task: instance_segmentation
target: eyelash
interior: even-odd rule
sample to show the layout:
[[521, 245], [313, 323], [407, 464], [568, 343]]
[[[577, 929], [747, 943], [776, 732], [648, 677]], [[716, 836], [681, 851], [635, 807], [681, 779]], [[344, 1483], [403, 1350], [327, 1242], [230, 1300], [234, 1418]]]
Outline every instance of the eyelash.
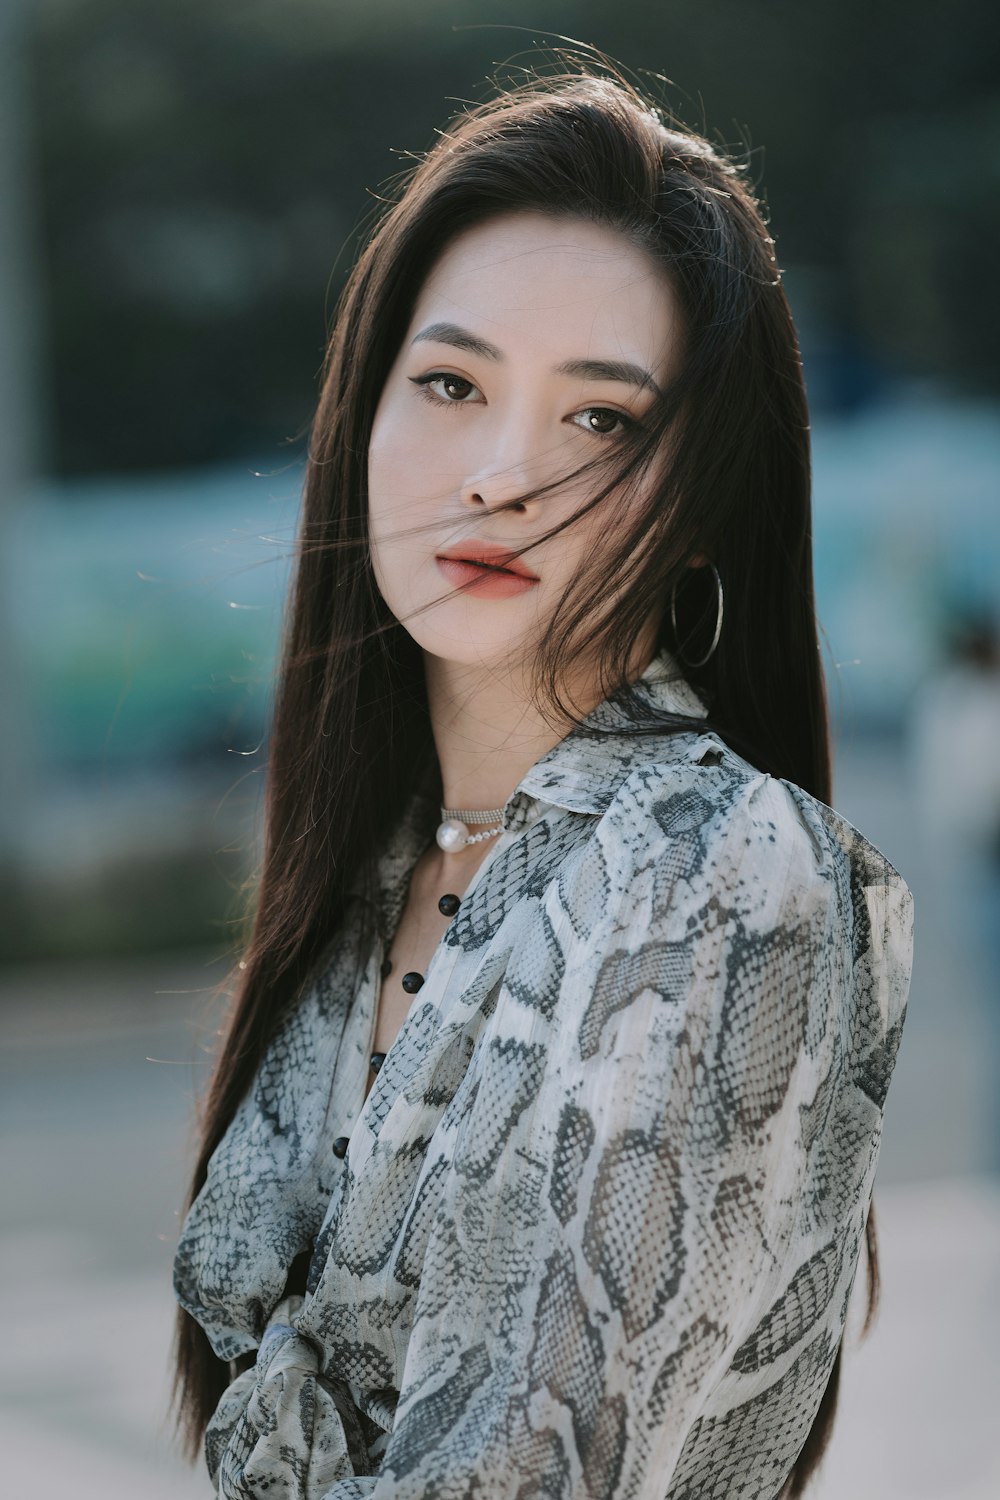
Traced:
[[[417, 388], [419, 395], [436, 406], [453, 409], [465, 405], [480, 404], [462, 400], [452, 400], [438, 396], [428, 388], [431, 383], [437, 381], [450, 381], [476, 389], [473, 382], [445, 371], [435, 371], [419, 377], [408, 377]], [[589, 429], [591, 436], [606, 439], [620, 437], [628, 430], [640, 428], [642, 424], [637, 420], [615, 409], [595, 406], [582, 409], [586, 412], [597, 412], [613, 416], [623, 424], [621, 431], [601, 432]]]

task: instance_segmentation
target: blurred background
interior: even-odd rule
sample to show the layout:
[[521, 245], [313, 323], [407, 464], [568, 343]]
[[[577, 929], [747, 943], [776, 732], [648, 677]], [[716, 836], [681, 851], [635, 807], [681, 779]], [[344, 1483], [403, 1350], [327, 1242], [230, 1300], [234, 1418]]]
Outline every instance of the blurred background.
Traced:
[[1000, 376], [996, 256], [1000, 223], [1000, 11], [986, 3], [877, 0], [672, 0], [654, 7], [639, 0], [283, 0], [0, 0], [0, 1026], [2, 1030], [0, 1291], [8, 1353], [0, 1380], [5, 1475], [18, 1495], [156, 1499], [206, 1495], [207, 1478], [181, 1464], [165, 1417], [171, 1262], [192, 1146], [193, 1103], [207, 1075], [240, 891], [256, 854], [267, 713], [311, 413], [332, 305], [380, 189], [499, 65], [522, 62], [561, 35], [597, 45], [636, 72], [689, 124], [752, 162], [799, 327], [813, 418], [817, 589], [836, 738], [835, 806], [885, 851], [915, 892], [916, 953], [908, 1016], [887, 1115], [875, 1197], [884, 1287], [875, 1331], [860, 1341], [856, 1294], [837, 1424], [816, 1500], [966, 1500], [1000, 1493], [997, 1451], [989, 1436], [997, 1382], [1000, 1242]]

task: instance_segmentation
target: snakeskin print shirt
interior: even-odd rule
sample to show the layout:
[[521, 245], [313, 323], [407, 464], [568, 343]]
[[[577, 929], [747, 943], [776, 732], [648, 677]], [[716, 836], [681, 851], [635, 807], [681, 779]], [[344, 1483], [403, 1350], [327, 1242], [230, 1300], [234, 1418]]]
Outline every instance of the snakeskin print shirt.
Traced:
[[[504, 806], [504, 827], [462, 898], [366, 1099], [380, 965], [402, 912], [410, 873], [438, 823], [438, 806], [417, 789], [380, 858], [380, 939], [364, 954], [343, 925], [273, 1042], [218, 1149], [181, 1230], [174, 1289], [233, 1376], [207, 1428], [205, 1458], [217, 1496], [398, 1500], [666, 1500], [777, 1496], [807, 1436], [832, 1369], [863, 1247], [884, 1109], [907, 1003], [912, 951], [912, 894], [891, 863], [840, 814], [788, 781], [760, 773], [702, 725], [706, 708], [663, 651], [624, 695], [612, 695], [529, 770]], [[641, 733], [640, 722], [660, 710], [691, 716], [681, 733]], [[305, 1290], [289, 1294], [288, 1267], [309, 1256]]]

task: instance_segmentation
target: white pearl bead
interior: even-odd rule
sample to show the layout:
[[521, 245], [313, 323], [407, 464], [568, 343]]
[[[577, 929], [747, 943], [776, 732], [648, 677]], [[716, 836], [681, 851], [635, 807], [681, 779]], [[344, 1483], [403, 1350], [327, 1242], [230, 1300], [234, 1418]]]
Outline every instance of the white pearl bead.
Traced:
[[436, 842], [441, 849], [447, 852], [454, 852], [465, 846], [468, 837], [465, 824], [456, 819], [448, 819], [439, 824], [436, 834]]

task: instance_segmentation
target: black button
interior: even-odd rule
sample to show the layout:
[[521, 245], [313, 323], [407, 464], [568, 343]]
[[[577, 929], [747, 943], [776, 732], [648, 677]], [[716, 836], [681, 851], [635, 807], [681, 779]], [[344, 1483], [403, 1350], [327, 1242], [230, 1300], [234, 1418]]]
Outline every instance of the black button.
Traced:
[[393, 966], [391, 958], [386, 957], [383, 961], [381, 967], [381, 977], [385, 979], [391, 971]]
[[339, 1158], [343, 1158], [346, 1154], [349, 1141], [349, 1137], [342, 1136], [335, 1139], [332, 1146], [333, 1153]]
[[442, 896], [439, 900], [438, 904], [440, 912], [449, 917], [454, 915], [458, 911], [460, 904], [460, 898], [453, 893], [449, 893]]
[[370, 1067], [377, 1073], [382, 1065], [386, 1055], [384, 1052], [374, 1052], [370, 1058]]
[[422, 986], [424, 982], [424, 977], [418, 971], [409, 971], [402, 976], [401, 982], [402, 986], [406, 992], [412, 994], [417, 992]]

